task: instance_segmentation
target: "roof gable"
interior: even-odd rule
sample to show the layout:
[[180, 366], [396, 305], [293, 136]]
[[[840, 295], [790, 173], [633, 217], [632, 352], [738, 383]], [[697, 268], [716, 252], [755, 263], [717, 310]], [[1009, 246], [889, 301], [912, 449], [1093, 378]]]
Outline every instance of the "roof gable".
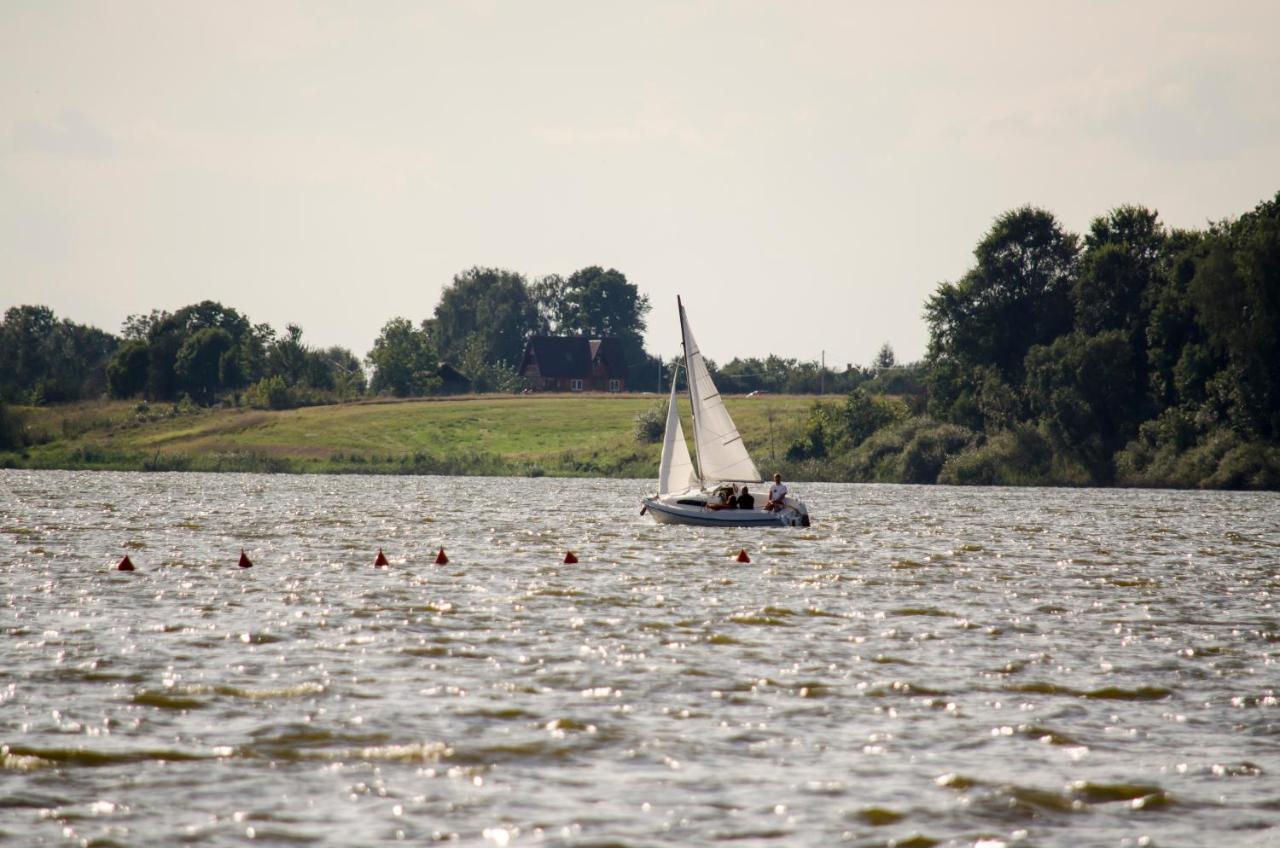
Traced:
[[552, 378], [563, 377], [572, 378], [581, 377], [589, 372], [591, 364], [591, 353], [588, 339], [584, 337], [561, 337], [540, 336], [529, 339], [523, 364], [528, 365], [531, 353], [542, 376]]
[[601, 339], [590, 339], [584, 336], [535, 336], [528, 340], [519, 371], [523, 374], [531, 363], [536, 363], [540, 376], [547, 378], [584, 378], [590, 375], [595, 364], [602, 361], [610, 377], [625, 377], [627, 367], [625, 354], [620, 340], [611, 338]]
[[625, 350], [621, 340], [614, 338], [608, 338], [592, 341], [592, 359], [593, 363], [598, 361], [603, 363], [611, 376], [621, 377], [626, 375], [628, 365]]

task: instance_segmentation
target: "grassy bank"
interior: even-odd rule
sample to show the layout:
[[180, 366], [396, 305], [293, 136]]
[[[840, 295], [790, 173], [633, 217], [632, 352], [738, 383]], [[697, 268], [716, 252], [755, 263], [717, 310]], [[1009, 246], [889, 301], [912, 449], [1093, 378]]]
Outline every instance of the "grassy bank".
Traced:
[[[633, 433], [636, 414], [661, 403], [661, 397], [635, 395], [487, 395], [405, 401], [367, 402], [280, 411], [176, 408], [172, 406], [112, 402], [15, 409], [29, 446], [19, 451], [0, 453], [0, 466], [47, 469], [239, 471], [322, 473], [408, 473], [546, 476], [655, 477], [661, 444], [638, 442]], [[802, 428], [813, 397], [779, 396], [726, 398], [726, 402], [762, 472], [773, 467]]]

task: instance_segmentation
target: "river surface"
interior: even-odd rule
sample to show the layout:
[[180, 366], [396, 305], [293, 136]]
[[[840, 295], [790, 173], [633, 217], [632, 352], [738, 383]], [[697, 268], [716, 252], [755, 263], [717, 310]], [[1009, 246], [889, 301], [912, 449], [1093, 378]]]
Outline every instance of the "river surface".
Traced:
[[[658, 526], [637, 512], [647, 481], [92, 473], [0, 471], [0, 842], [16, 845], [360, 845], [454, 840], [464, 845], [592, 845], [1125, 846], [1280, 846], [1280, 495], [1266, 494], [798, 484], [816, 520], [807, 530], [730, 530]], [[115, 570], [126, 552], [138, 570]], [[242, 547], [255, 565], [237, 568]], [[391, 565], [372, 566], [380, 547]]]

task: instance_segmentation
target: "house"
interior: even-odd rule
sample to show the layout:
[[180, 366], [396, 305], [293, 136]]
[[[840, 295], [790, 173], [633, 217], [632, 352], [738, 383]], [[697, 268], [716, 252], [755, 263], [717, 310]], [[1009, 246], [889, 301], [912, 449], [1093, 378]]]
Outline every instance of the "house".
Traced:
[[436, 375], [441, 379], [441, 383], [435, 392], [439, 394], [464, 394], [472, 391], [472, 384], [470, 379], [457, 370], [452, 364], [441, 360], [438, 364]]
[[536, 336], [528, 340], [517, 371], [528, 391], [583, 391], [620, 392], [626, 390], [627, 364], [623, 346], [619, 338], [591, 339], [581, 336]]

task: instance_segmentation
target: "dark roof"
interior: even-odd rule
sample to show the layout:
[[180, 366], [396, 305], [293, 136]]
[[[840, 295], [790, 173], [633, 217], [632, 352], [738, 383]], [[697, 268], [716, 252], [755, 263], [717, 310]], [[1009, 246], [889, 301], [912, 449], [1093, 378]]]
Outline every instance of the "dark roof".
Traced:
[[614, 337], [591, 341], [593, 361], [599, 359], [606, 363], [608, 371], [612, 376], [626, 376], [628, 364], [625, 350], [621, 340]]
[[589, 340], [584, 337], [563, 337], [535, 336], [528, 341], [522, 366], [522, 370], [528, 363], [531, 352], [538, 366], [539, 372], [543, 377], [559, 378], [564, 377], [572, 378], [581, 377], [590, 371], [591, 356]]
[[520, 368], [522, 374], [529, 363], [531, 353], [538, 366], [541, 376], [551, 378], [582, 378], [591, 372], [593, 362], [599, 357], [605, 362], [611, 375], [626, 375], [626, 358], [620, 341], [616, 339], [589, 339], [583, 336], [535, 336], [528, 340]]
[[446, 384], [470, 383], [469, 378], [460, 372], [451, 364], [447, 362], [441, 361], [438, 363], [437, 376]]

